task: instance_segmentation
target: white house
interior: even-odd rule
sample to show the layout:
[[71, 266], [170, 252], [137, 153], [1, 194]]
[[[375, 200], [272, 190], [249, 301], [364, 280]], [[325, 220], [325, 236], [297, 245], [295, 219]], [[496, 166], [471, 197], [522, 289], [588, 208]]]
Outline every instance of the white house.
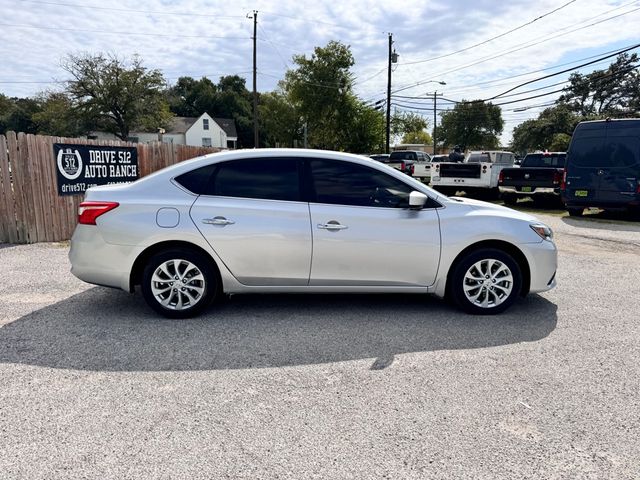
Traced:
[[[128, 139], [133, 142], [146, 143], [157, 141], [176, 144], [198, 146], [215, 147], [225, 149], [235, 149], [237, 145], [237, 134], [234, 119], [214, 118], [205, 112], [199, 117], [173, 117], [168, 128], [157, 132], [131, 131]], [[93, 132], [90, 138], [103, 139], [118, 139], [113, 134], [102, 132]]]

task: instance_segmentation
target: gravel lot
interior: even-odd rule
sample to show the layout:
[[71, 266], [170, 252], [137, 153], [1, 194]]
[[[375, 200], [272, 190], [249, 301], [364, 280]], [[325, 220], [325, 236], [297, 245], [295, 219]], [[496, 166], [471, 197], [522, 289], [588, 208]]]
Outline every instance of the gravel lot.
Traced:
[[434, 298], [415, 296], [237, 296], [198, 320], [177, 321], [154, 318], [139, 295], [82, 284], [68, 273], [67, 245], [0, 246], [0, 433], [0, 478], [5, 479], [105, 478], [176, 479], [261, 478], [320, 479], [379, 478], [409, 479], [496, 478], [640, 478], [640, 321], [640, 224], [540, 216], [555, 229], [560, 252], [559, 286], [551, 292], [526, 298], [501, 317], [469, 317]]

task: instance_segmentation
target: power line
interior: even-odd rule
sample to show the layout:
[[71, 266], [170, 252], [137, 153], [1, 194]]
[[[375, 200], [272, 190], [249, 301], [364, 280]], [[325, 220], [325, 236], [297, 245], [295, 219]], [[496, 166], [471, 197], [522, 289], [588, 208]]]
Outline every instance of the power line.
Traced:
[[[498, 79], [481, 82], [461, 87], [455, 88], [448, 93], [456, 93], [465, 91], [472, 88], [495, 84], [496, 86], [509, 85], [514, 83], [512, 82], [503, 82], [503, 80], [508, 80], [530, 75], [535, 73], [539, 73], [574, 64], [582, 61], [591, 59], [612, 53], [617, 51], [617, 49], [598, 53], [594, 55], [555, 65], [532, 71], [525, 72], [520, 74], [504, 77]], [[607, 63], [604, 61], [593, 64], [594, 65], [601, 63]]]
[[16, 28], [21, 28], [45, 30], [65, 31], [86, 33], [115, 35], [128, 36], [146, 36], [159, 37], [182, 38], [213, 39], [242, 40], [250, 39], [250, 37], [215, 36], [170, 34], [150, 33], [137, 33], [129, 31], [125, 32], [121, 31], [110, 31], [87, 29], [74, 29], [57, 27], [48, 27], [28, 25], [0, 23], [0, 26]]
[[37, 0], [19, 0], [24, 3], [30, 3], [46, 5], [59, 6], [88, 9], [110, 11], [133, 13], [138, 13], [158, 15], [183, 16], [205, 17], [216, 18], [234, 19], [239, 18], [245, 18], [241, 15], [229, 15], [207, 14], [196, 13], [176, 12], [159, 11], [136, 9], [122, 8], [106, 7], [91, 5], [85, 5], [73, 3], [67, 3], [47, 1]]
[[[504, 51], [494, 56], [486, 57], [475, 62], [457, 67], [447, 71], [438, 73], [433, 75], [432, 79], [425, 80], [399, 88], [392, 93], [397, 93], [427, 83], [435, 78], [438, 78], [448, 74], [452, 73], [483, 63], [487, 61], [502, 57], [515, 52], [523, 50], [577, 31], [591, 27], [619, 17], [633, 13], [636, 11], [640, 10], [640, 7], [611, 17], [608, 17], [597, 22], [587, 25], [534, 42], [526, 42], [519, 45], [513, 49]], [[578, 25], [594, 19], [602, 15], [601, 14], [589, 19], [573, 24]], [[620, 9], [618, 8], [609, 11]]]
[[485, 100], [493, 100], [521, 87], [541, 80], [566, 73], [592, 64], [598, 61], [610, 58], [640, 47], [640, 43], [634, 45], [618, 51], [600, 58], [596, 60], [581, 64], [576, 67], [564, 70], [528, 81], [511, 88], [500, 94], [494, 96]]
[[521, 25], [501, 34], [475, 44], [453, 52], [427, 59], [409, 62], [403, 62], [402, 65], [410, 65], [423, 63], [444, 58], [467, 51], [474, 48], [491, 42], [492, 41], [505, 36], [529, 25], [564, 8], [578, 0], [572, 0], [556, 8]]

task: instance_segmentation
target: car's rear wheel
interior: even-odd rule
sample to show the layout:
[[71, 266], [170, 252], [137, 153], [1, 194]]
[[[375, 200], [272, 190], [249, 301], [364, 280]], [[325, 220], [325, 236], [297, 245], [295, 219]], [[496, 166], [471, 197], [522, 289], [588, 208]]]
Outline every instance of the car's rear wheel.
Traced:
[[145, 300], [152, 309], [164, 316], [171, 318], [186, 318], [196, 316], [209, 306], [216, 296], [218, 291], [218, 283], [217, 276], [210, 260], [198, 252], [186, 249], [179, 248], [160, 252], [151, 257], [144, 268], [141, 289]]
[[584, 208], [578, 207], [567, 207], [567, 210], [570, 216], [579, 217], [583, 216]]
[[473, 251], [456, 264], [452, 273], [450, 288], [452, 298], [457, 305], [468, 313], [486, 315], [501, 313], [513, 303], [520, 294], [522, 286], [522, 274], [521, 269], [513, 257], [502, 250], [489, 248]]
[[505, 204], [510, 205], [516, 205], [518, 201], [518, 199], [517, 195], [510, 193], [503, 193], [502, 195], [501, 193], [501, 198]]

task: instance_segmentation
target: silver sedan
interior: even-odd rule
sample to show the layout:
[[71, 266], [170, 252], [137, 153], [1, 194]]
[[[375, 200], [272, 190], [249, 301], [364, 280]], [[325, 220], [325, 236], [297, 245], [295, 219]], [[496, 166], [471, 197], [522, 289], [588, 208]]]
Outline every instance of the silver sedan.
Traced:
[[557, 254], [551, 230], [534, 217], [503, 207], [475, 200], [447, 197], [392, 168], [361, 156], [317, 150], [265, 149], [212, 154], [169, 167], [130, 184], [89, 188], [79, 210], [78, 224], [71, 242], [70, 258], [73, 274], [89, 283], [119, 288], [133, 292], [138, 285], [147, 303], [160, 314], [177, 319], [199, 314], [223, 294], [292, 292], [307, 293], [354, 292], [382, 292], [430, 293], [451, 299], [462, 309], [473, 314], [492, 314], [502, 312], [521, 296], [555, 287]]

